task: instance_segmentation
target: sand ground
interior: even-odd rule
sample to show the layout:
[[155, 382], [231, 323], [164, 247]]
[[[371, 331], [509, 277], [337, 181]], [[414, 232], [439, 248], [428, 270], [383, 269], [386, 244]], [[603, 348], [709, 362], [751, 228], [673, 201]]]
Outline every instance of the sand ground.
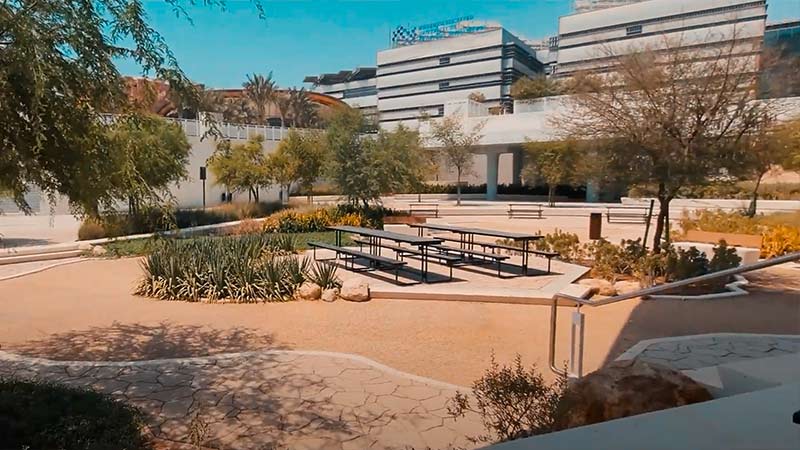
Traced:
[[[115, 260], [96, 260], [54, 268], [37, 274], [0, 282], [0, 349], [63, 360], [124, 360], [196, 355], [267, 348], [323, 350], [359, 354], [404, 371], [464, 385], [481, 376], [493, 351], [500, 362], [510, 361], [518, 352], [526, 363], [537, 363], [545, 372], [550, 308], [545, 306], [381, 299], [362, 304], [339, 301], [334, 303], [306, 302], [230, 305], [156, 301], [131, 295], [140, 271], [137, 259]], [[586, 311], [586, 370], [593, 370], [642, 339], [712, 332], [740, 332], [800, 334], [800, 269], [785, 266], [754, 274], [753, 296], [713, 301], [629, 301]], [[559, 361], [566, 358], [571, 308], [559, 308]]]

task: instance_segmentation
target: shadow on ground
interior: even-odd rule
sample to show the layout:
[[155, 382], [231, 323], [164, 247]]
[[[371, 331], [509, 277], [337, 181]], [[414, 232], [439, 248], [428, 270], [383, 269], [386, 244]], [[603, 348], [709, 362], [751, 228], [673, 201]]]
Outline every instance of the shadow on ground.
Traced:
[[30, 246], [34, 246], [45, 245], [53, 243], [53, 241], [48, 239], [22, 238], [4, 238], [0, 235], [0, 248], [12, 248]]
[[604, 361], [604, 365], [611, 362], [622, 353], [641, 340], [659, 338], [711, 333], [800, 334], [800, 270], [777, 268], [755, 272], [746, 276], [751, 283], [746, 289], [751, 293], [745, 296], [710, 300], [645, 300], [633, 309], [626, 324], [615, 340]]
[[95, 327], [50, 335], [43, 339], [29, 341], [4, 348], [17, 353], [57, 360], [90, 361], [118, 361], [143, 360], [200, 356], [256, 350], [279, 349], [287, 349], [275, 345], [273, 336], [256, 330], [242, 327], [223, 329], [201, 326], [176, 324], [166, 321], [156, 325], [135, 323], [129, 324], [115, 323], [107, 327]]

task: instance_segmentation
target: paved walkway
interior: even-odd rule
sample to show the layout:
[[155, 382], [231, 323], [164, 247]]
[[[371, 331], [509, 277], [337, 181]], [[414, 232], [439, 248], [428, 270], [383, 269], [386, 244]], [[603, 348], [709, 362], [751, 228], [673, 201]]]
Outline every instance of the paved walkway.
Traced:
[[628, 359], [633, 358], [669, 366], [679, 370], [691, 370], [744, 360], [762, 358], [785, 355], [791, 353], [800, 353], [800, 335], [796, 336], [732, 334], [723, 333], [703, 336], [690, 336], [648, 341], [642, 341], [617, 359]]
[[203, 445], [214, 448], [237, 449], [287, 448], [296, 449], [445, 449], [451, 446], [474, 447], [465, 436], [481, 434], [483, 429], [477, 416], [468, 416], [457, 421], [448, 416], [446, 403], [460, 387], [403, 373], [358, 356], [323, 352], [279, 351], [260, 351], [208, 357], [134, 362], [66, 362], [24, 357], [0, 351], [0, 376], [13, 376], [28, 379], [37, 378], [105, 392], [136, 405], [149, 415], [149, 428], [157, 438], [189, 444], [189, 432], [207, 425]]
[[28, 275], [40, 272], [52, 268], [87, 260], [87, 258], [76, 257], [74, 258], [70, 258], [20, 263], [0, 265], [0, 281], [4, 280]]

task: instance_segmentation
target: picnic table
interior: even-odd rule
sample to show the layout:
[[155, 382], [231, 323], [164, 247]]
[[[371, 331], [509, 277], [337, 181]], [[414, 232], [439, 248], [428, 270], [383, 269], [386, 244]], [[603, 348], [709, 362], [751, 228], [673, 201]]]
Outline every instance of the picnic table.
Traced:
[[417, 247], [421, 263], [420, 271], [422, 280], [427, 282], [428, 276], [428, 246], [442, 243], [441, 239], [431, 237], [417, 236], [406, 234], [355, 226], [329, 226], [328, 229], [335, 232], [335, 241], [337, 247], [341, 247], [341, 237], [343, 233], [355, 234], [367, 238], [367, 242], [369, 249], [369, 254], [380, 257], [381, 245], [381, 240], [388, 240], [398, 243], [403, 243]]
[[[481, 236], [494, 237], [506, 239], [521, 243], [522, 247], [516, 250], [522, 253], [522, 267], [524, 276], [528, 274], [529, 256], [533, 252], [529, 247], [529, 242], [544, 238], [540, 235], [478, 228], [457, 226], [441, 224], [407, 224], [413, 228], [417, 228], [419, 237], [423, 235], [423, 230], [430, 230], [450, 232], [459, 235], [459, 240], [460, 248], [472, 250], [475, 244], [475, 236]], [[506, 247], [498, 245], [478, 242], [478, 245], [494, 247]]]

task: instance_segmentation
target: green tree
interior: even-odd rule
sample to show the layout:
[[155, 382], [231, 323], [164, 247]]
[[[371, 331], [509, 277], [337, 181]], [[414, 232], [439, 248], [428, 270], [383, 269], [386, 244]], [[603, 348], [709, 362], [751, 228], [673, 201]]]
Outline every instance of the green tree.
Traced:
[[733, 39], [730, 44], [716, 47], [699, 62], [696, 55], [681, 48], [680, 43], [666, 42], [665, 47], [656, 52], [648, 49], [623, 56], [608, 54], [614, 61], [615, 72], [582, 78], [579, 91], [570, 97], [567, 109], [551, 123], [565, 134], [580, 142], [609, 143], [614, 145], [599, 145], [596, 154], [600, 166], [608, 173], [618, 174], [633, 184], [651, 184], [656, 186], [659, 209], [653, 246], [655, 252], [660, 250], [662, 240], [669, 241], [669, 204], [682, 187], [702, 185], [742, 161], [736, 161], [736, 150], [743, 137], [758, 129], [759, 123], [769, 117], [769, 103], [754, 101], [755, 83], [752, 59], [738, 56], [750, 42]]
[[289, 96], [293, 121], [293, 125], [297, 127], [308, 128], [314, 126], [317, 121], [317, 111], [316, 107], [309, 98], [308, 94], [304, 88], [298, 89], [293, 88], [289, 90]]
[[419, 164], [426, 159], [420, 145], [419, 134], [403, 126], [393, 131], [380, 130], [377, 134], [367, 134], [366, 130], [371, 130], [371, 125], [357, 109], [341, 108], [331, 119], [325, 134], [330, 161], [328, 173], [330, 179], [352, 203], [368, 206], [370, 202], [378, 200], [382, 194], [398, 191], [418, 184], [423, 171]]
[[258, 135], [249, 139], [246, 143], [233, 145], [229, 140], [221, 141], [208, 162], [209, 170], [215, 175], [215, 184], [224, 186], [233, 192], [248, 192], [250, 198], [257, 202], [259, 201], [259, 192], [260, 188], [271, 184], [270, 174], [267, 162], [268, 159], [263, 148], [264, 136]]
[[279, 146], [278, 150], [267, 157], [266, 164], [267, 172], [271, 181], [280, 186], [282, 203], [288, 203], [292, 185], [299, 179], [299, 171], [302, 164], [301, 160], [295, 158], [293, 154], [287, 150], [287, 146]]
[[255, 110], [257, 123], [263, 125], [267, 123], [268, 108], [275, 102], [277, 96], [275, 83], [272, 78], [272, 71], [266, 76], [258, 74], [247, 75], [247, 80], [243, 83], [244, 93], [245, 97], [249, 100]]
[[558, 81], [543, 75], [520, 78], [512, 84], [511, 91], [511, 96], [516, 100], [534, 99], [544, 97], [561, 95], [565, 93], [565, 89], [562, 83]]
[[777, 167], [789, 170], [800, 170], [800, 119], [795, 120], [783, 123], [773, 123], [762, 120], [760, 126], [747, 135], [743, 137], [738, 148], [740, 153], [739, 157], [743, 164], [734, 165], [733, 169], [738, 171], [742, 178], [755, 181], [747, 214], [753, 218], [757, 212], [758, 192], [764, 176]]
[[[115, 64], [116, 59], [127, 59], [139, 65], [143, 74], [169, 82], [171, 91], [181, 93], [187, 107], [193, 109], [200, 99], [195, 85], [185, 76], [163, 38], [147, 21], [143, 3], [138, 0], [38, 0], [38, 1], [0, 1], [0, 190], [10, 191], [17, 205], [26, 212], [31, 211], [23, 196], [34, 185], [53, 201], [60, 195], [65, 195], [76, 213], [96, 213], [101, 209], [98, 205], [113, 207], [116, 202], [114, 184], [106, 181], [107, 175], [120, 169], [109, 164], [120, 159], [116, 154], [119, 149], [110, 145], [107, 125], [100, 116], [106, 112], [131, 113], [124, 81]], [[184, 6], [197, 3], [189, 0], [164, 0], [180, 15], [186, 17]], [[208, 0], [201, 3], [215, 7], [224, 6], [224, 1]], [[255, 0], [257, 11], [263, 16], [261, 5]]]
[[457, 205], [461, 206], [461, 191], [462, 177], [471, 172], [474, 162], [474, 151], [483, 136], [481, 132], [486, 122], [480, 122], [467, 131], [461, 121], [457, 116], [452, 115], [436, 120], [430, 120], [430, 130], [427, 138], [440, 148], [440, 157], [446, 165], [455, 169], [457, 177]]
[[581, 181], [579, 166], [581, 154], [577, 142], [566, 140], [562, 141], [528, 142], [525, 145], [526, 155], [523, 176], [528, 179], [541, 178], [548, 186], [548, 203], [554, 207], [554, 198], [556, 187], [560, 185], [572, 185]]
[[118, 168], [116, 172], [106, 180], [113, 184], [111, 190], [116, 198], [127, 199], [130, 213], [137, 214], [143, 205], [156, 205], [164, 203], [170, 196], [169, 186], [187, 178], [187, 169], [191, 147], [181, 126], [156, 116], [124, 118], [114, 123], [109, 130], [109, 144], [120, 151], [114, 154], [118, 159], [113, 166]]
[[326, 141], [321, 133], [308, 131], [301, 133], [296, 130], [290, 130], [287, 136], [280, 143], [276, 153], [285, 153], [292, 162], [293, 170], [290, 183], [297, 183], [301, 189], [308, 197], [308, 202], [312, 203], [313, 183], [319, 179], [328, 158]]

